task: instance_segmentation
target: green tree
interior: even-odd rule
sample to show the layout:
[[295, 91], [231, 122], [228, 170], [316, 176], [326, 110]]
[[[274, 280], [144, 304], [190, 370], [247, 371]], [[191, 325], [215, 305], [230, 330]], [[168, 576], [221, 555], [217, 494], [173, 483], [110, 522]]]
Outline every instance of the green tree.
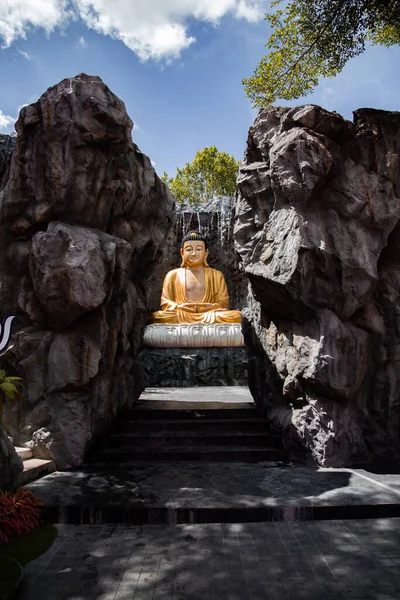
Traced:
[[195, 157], [191, 163], [187, 163], [182, 169], [177, 168], [176, 176], [171, 178], [164, 172], [162, 179], [169, 187], [178, 202], [181, 203], [187, 201], [192, 204], [204, 202], [217, 195], [226, 195], [231, 196], [235, 194], [237, 172], [240, 163], [232, 156], [222, 151], [218, 151], [215, 145], [210, 147], [206, 147], [196, 153]]
[[18, 385], [21, 385], [22, 378], [13, 376], [7, 376], [5, 371], [2, 369], [0, 369], [0, 427], [2, 427], [3, 417], [3, 408], [6, 398], [13, 400], [17, 400], [19, 404], [19, 412], [20, 410], [21, 395], [18, 388]]
[[242, 81], [247, 95], [252, 101], [254, 106], [266, 106], [279, 99], [292, 100], [311, 92], [318, 83], [320, 77], [334, 77], [341, 71], [348, 60], [364, 51], [368, 43], [390, 46], [400, 43], [400, 0], [290, 0], [283, 9], [275, 8], [284, 0], [275, 0], [272, 4], [276, 11], [265, 16], [273, 31], [266, 45], [270, 52], [262, 58], [251, 77]]

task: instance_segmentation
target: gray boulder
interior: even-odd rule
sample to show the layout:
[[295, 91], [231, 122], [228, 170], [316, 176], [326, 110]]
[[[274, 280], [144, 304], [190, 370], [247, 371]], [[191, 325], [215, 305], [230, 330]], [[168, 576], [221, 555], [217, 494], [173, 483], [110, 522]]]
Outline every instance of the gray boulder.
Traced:
[[399, 188], [400, 114], [366, 109], [356, 110], [354, 124], [317, 106], [309, 105], [295, 108], [269, 107], [260, 111], [249, 134], [245, 159], [240, 169], [236, 207], [235, 245], [252, 288], [245, 312], [245, 340], [250, 349], [249, 384], [255, 398], [275, 425], [282, 430], [288, 448], [324, 466], [336, 466], [387, 458], [400, 454], [399, 432], [400, 418], [399, 377], [396, 366], [400, 351], [398, 295], [400, 291], [398, 237], [400, 214]]
[[119, 293], [126, 288], [129, 277], [129, 270], [132, 253], [132, 246], [122, 239], [87, 228], [51, 222], [45, 232], [37, 232], [32, 239], [32, 250], [29, 268], [35, 293], [46, 313], [49, 324], [55, 329], [65, 329], [78, 318], [102, 305], [114, 287], [118, 286]]

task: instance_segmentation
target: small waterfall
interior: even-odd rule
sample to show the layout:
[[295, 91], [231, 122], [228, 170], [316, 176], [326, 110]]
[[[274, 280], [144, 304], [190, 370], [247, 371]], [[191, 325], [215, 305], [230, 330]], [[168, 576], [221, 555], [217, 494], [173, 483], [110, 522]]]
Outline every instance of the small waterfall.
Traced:
[[222, 249], [223, 247], [223, 236], [222, 227], [221, 212], [219, 211], [214, 214], [216, 214], [217, 226], [217, 230], [219, 237], [219, 242]]

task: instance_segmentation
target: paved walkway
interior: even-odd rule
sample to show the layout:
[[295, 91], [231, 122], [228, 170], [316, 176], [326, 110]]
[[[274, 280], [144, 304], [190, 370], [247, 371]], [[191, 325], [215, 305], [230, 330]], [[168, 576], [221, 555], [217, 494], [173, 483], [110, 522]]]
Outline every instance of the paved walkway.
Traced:
[[390, 519], [277, 523], [158, 526], [129, 527], [125, 526], [59, 525], [59, 536], [50, 551], [26, 567], [26, 576], [20, 600], [309, 600], [399, 600], [400, 593], [400, 519]]

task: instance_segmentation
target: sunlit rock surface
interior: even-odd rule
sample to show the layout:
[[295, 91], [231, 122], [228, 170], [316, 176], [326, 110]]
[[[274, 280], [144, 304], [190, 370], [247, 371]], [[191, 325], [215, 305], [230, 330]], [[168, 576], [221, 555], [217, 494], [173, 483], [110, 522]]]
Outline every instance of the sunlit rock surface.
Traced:
[[58, 468], [80, 465], [87, 446], [95, 435], [111, 422], [118, 409], [135, 400], [144, 388], [138, 353], [148, 311], [145, 288], [174, 219], [174, 199], [164, 184], [157, 176], [148, 157], [141, 153], [131, 138], [132, 123], [123, 104], [98, 77], [82, 74], [65, 80], [46, 91], [36, 103], [22, 108], [16, 126], [18, 136], [0, 193], [0, 305], [2, 315], [19, 314], [19, 323], [14, 330], [11, 347], [1, 359], [4, 367], [25, 378], [23, 422], [18, 426], [15, 413], [8, 413], [4, 422], [17, 443], [29, 442], [41, 458], [54, 458]]
[[236, 207], [235, 243], [252, 290], [244, 316], [245, 341], [250, 351], [249, 384], [255, 400], [264, 407], [270, 419], [282, 430], [287, 447], [297, 456], [301, 455], [328, 467], [365, 461], [392, 458], [399, 455], [400, 395], [400, 307], [400, 186], [400, 113], [363, 109], [355, 111], [352, 123], [317, 106], [308, 105], [295, 108], [269, 107], [260, 111], [249, 133], [245, 158], [240, 169]]

